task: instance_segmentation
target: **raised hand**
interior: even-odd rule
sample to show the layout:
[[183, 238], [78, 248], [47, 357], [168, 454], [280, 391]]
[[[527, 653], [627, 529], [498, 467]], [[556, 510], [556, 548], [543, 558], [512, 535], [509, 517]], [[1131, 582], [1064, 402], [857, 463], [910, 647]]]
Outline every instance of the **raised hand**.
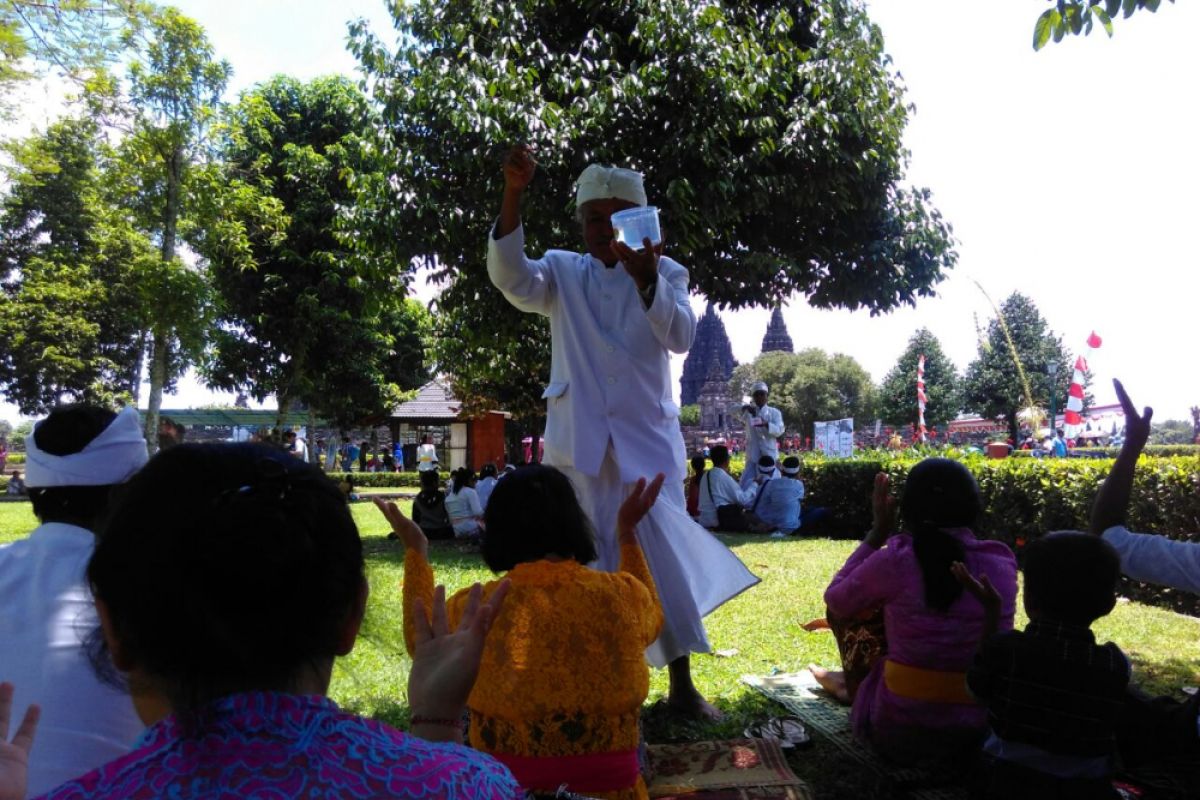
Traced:
[[635, 251], [626, 244], [615, 239], [611, 243], [612, 251], [624, 265], [627, 273], [633, 278], [638, 288], [643, 289], [657, 278], [657, 270], [659, 258], [663, 250], [663, 243], [653, 244], [646, 237], [643, 241], [643, 249]]
[[435, 589], [431, 616], [420, 599], [416, 602], [413, 658], [408, 683], [409, 702], [414, 718], [430, 720], [457, 720], [461, 715], [478, 674], [486, 636], [512, 585], [507, 579], [497, 585], [487, 602], [482, 602], [482, 586], [477, 583], [471, 588], [461, 620], [453, 632], [449, 627], [444, 586]]
[[1002, 598], [986, 574], [981, 574], [978, 579], [970, 573], [962, 562], [954, 562], [950, 568], [952, 573], [965, 590], [979, 601], [987, 613], [999, 615], [1002, 604]]
[[865, 541], [875, 547], [882, 547], [886, 540], [896, 530], [896, 500], [890, 493], [890, 478], [886, 473], [880, 472], [875, 477], [872, 498], [873, 522], [871, 530], [867, 535]]
[[532, 180], [536, 171], [537, 163], [533, 157], [531, 148], [525, 145], [516, 145], [509, 150], [505, 157], [503, 164], [506, 192], [522, 193]]
[[24, 800], [27, 785], [29, 753], [32, 747], [41, 710], [37, 705], [32, 705], [27, 708], [21, 723], [10, 742], [8, 738], [11, 717], [14, 688], [11, 683], [0, 683], [0, 800]]
[[1124, 447], [1139, 453], [1145, 445], [1151, 432], [1151, 420], [1153, 412], [1152, 408], [1146, 406], [1140, 416], [1136, 407], [1126, 392], [1120, 380], [1114, 379], [1113, 384], [1124, 413], [1126, 422], [1125, 440]]
[[640, 478], [630, 494], [622, 504], [618, 512], [617, 523], [618, 535], [621, 540], [633, 536], [637, 525], [645, 516], [655, 503], [665, 479], [664, 473], [658, 473], [648, 485], [645, 478]]
[[406, 547], [414, 550], [428, 561], [428, 540], [421, 528], [412, 520], [403, 514], [395, 503], [378, 498], [374, 498], [373, 502], [388, 521], [392, 529], [404, 543]]

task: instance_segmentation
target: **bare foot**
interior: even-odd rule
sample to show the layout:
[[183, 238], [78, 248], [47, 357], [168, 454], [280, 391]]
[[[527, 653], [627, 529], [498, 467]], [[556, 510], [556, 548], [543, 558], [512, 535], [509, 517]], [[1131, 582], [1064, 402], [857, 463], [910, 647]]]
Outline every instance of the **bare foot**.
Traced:
[[808, 632], [813, 632], [823, 630], [830, 631], [830, 626], [826, 618], [816, 618], [801, 625], [802, 629]]
[[694, 690], [690, 692], [682, 692], [678, 694], [670, 694], [666, 701], [668, 708], [680, 715], [702, 720], [715, 722], [724, 718], [724, 714]]
[[844, 672], [828, 670], [819, 666], [810, 664], [809, 670], [819, 685], [841, 703], [849, 706], [850, 702]]

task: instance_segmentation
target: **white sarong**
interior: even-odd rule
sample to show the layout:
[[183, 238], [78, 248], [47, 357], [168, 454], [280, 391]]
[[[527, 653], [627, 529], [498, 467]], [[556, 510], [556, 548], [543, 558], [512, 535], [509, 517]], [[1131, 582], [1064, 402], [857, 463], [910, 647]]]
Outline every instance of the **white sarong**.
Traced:
[[[659, 638], [646, 651], [647, 662], [660, 668], [690, 652], [709, 652], [711, 648], [701, 618], [760, 581], [735, 555], [711, 533], [700, 526], [687, 514], [683, 486], [678, 481], [666, 481], [656, 503], [638, 526], [638, 537], [657, 590], [664, 616], [664, 625]], [[568, 476], [574, 485], [580, 504], [595, 526], [598, 560], [589, 566], [612, 573], [619, 569], [619, 548], [616, 532], [617, 510], [636, 484], [621, 482], [619, 469], [611, 443], [598, 476], [588, 476], [569, 466], [554, 465]]]

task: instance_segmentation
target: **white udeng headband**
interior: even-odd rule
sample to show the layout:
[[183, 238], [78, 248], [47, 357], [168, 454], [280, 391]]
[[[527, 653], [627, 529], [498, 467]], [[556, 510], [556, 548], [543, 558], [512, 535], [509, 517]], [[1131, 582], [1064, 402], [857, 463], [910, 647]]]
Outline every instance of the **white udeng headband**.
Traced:
[[617, 198], [641, 206], [647, 205], [647, 197], [644, 188], [642, 175], [634, 170], [593, 164], [583, 170], [576, 183], [576, 204], [578, 208], [588, 201]]
[[101, 486], [123, 483], [148, 461], [146, 441], [143, 435], [137, 410], [126, 406], [107, 427], [80, 452], [62, 456], [45, 453], [38, 448], [33, 433], [26, 437], [26, 485], [30, 488], [44, 488], [70, 486]]

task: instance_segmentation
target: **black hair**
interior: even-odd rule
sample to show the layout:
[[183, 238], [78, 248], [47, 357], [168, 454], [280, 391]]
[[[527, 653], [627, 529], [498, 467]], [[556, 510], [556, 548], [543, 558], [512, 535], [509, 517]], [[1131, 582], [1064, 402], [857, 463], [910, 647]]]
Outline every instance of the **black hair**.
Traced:
[[106, 605], [120, 650], [166, 694], [174, 711], [187, 717], [217, 698], [236, 692], [259, 690], [292, 691], [307, 669], [333, 657], [357, 604], [364, 576], [361, 540], [341, 491], [319, 468], [292, 458], [273, 446], [250, 444], [182, 444], [159, 453], [117, 493], [86, 572], [95, 596]]
[[452, 493], [456, 494], [465, 486], [470, 486], [475, 480], [474, 471], [467, 467], [463, 467], [454, 471], [452, 478], [452, 485], [451, 487]]
[[[72, 404], [55, 407], [34, 429], [33, 439], [39, 449], [48, 454], [62, 456], [79, 453], [108, 427], [116, 417], [116, 413], [108, 409], [86, 404]], [[108, 506], [112, 485], [89, 486], [61, 486], [32, 488], [28, 490], [35, 516], [42, 522], [62, 522], [93, 530]]]
[[773, 468], [777, 465], [775, 459], [769, 455], [764, 455], [759, 458], [757, 465], [759, 467], [769, 467]]
[[419, 472], [419, 479], [421, 486], [421, 490], [419, 494], [424, 496], [424, 502], [432, 502], [439, 490], [439, 476], [437, 470], [425, 470]]
[[900, 504], [900, 512], [904, 527], [912, 536], [913, 549], [922, 573], [926, 606], [945, 612], [962, 593], [962, 587], [950, 571], [951, 564], [965, 560], [965, 550], [961, 542], [944, 528], [975, 527], [982, 510], [982, 501], [974, 478], [964, 465], [954, 460], [942, 458], [927, 458], [909, 470]]
[[498, 573], [510, 570], [518, 564], [537, 561], [553, 554], [585, 565], [598, 558], [592, 525], [579, 503], [573, 486], [565, 474], [553, 467], [536, 464], [517, 470], [496, 484], [485, 511], [485, 527], [482, 539], [482, 555], [489, 568]]
[[479, 473], [480, 480], [481, 479], [489, 477], [495, 478], [497, 475], [497, 469], [494, 464], [489, 463], [482, 466]]
[[1110, 612], [1115, 604], [1116, 589], [1120, 574], [1120, 559], [1114, 548], [1100, 537], [1076, 531], [1062, 531], [1049, 534], [1033, 542], [1026, 548], [1024, 556], [1024, 601], [1028, 611], [1050, 620], [1086, 626]]
[[710, 458], [715, 468], [729, 463], [729, 452], [727, 447], [723, 445], [715, 445], [710, 450]]
[[696, 475], [700, 475], [705, 471], [707, 464], [706, 458], [702, 455], [695, 455], [690, 460], [690, 464], [693, 471]]

